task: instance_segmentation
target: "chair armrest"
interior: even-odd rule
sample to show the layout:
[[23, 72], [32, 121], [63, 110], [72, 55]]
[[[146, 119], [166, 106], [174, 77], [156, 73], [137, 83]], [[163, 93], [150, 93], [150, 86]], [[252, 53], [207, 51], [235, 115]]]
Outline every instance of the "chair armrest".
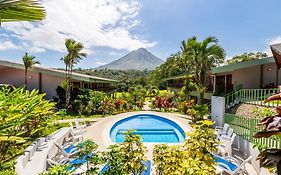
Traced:
[[238, 166], [240, 165], [240, 164], [236, 158], [229, 156], [225, 156], [224, 158], [230, 162]]

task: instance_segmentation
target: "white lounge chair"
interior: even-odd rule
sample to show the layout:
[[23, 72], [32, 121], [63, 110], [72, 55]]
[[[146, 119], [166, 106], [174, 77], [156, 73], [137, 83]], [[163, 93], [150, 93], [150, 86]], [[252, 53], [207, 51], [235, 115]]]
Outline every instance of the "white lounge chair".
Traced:
[[225, 123], [223, 127], [217, 126], [215, 128], [216, 133], [218, 136], [222, 135], [226, 135], [229, 128], [229, 124]]
[[68, 144], [64, 145], [59, 145], [57, 142], [53, 141], [54, 145], [58, 148], [60, 154], [61, 153], [65, 158], [69, 158], [72, 157], [78, 153], [79, 152], [77, 148], [78, 147], [76, 147], [73, 145]]
[[76, 133], [71, 129], [70, 133], [69, 131], [69, 135], [66, 139], [65, 137], [65, 142], [68, 143], [75, 145], [84, 141], [84, 138], [83, 133], [85, 132], [80, 133], [82, 132], [76, 132]]
[[218, 150], [218, 154], [221, 154], [224, 158], [227, 153], [228, 156], [232, 156], [232, 145], [235, 139], [236, 135], [237, 134], [233, 133], [230, 140], [223, 139], [222, 137], [221, 142], [220, 144], [219, 144], [217, 148]]
[[82, 134], [84, 133], [84, 130], [80, 127], [74, 127], [71, 121], [69, 124], [69, 125], [72, 131], [75, 135]]
[[63, 159], [62, 159], [58, 161], [53, 160], [51, 159], [47, 159], [47, 163], [51, 166], [49, 167], [52, 167], [56, 165], [65, 165], [71, 161], [73, 159], [65, 158]]
[[82, 125], [80, 124], [78, 119], [76, 117], [75, 122], [76, 128], [80, 128], [82, 131], [86, 132], [87, 130], [87, 125], [86, 124]]
[[249, 157], [240, 164], [239, 164], [238, 160], [232, 157], [227, 156], [223, 158], [218, 156], [214, 156], [215, 160], [216, 163], [227, 173], [231, 175], [236, 175], [241, 174], [246, 171], [245, 168], [245, 164], [249, 162], [252, 158], [252, 156]]
[[232, 135], [234, 131], [232, 128], [229, 128], [226, 134], [218, 136], [218, 139], [221, 140], [230, 140]]

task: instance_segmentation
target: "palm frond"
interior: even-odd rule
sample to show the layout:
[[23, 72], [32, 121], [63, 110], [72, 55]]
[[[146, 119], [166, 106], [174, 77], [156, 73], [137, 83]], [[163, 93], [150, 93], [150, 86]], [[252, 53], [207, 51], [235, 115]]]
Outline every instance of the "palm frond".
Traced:
[[23, 21], [35, 21], [42, 20], [44, 19], [46, 14], [44, 8], [40, 2], [36, 0], [0, 0], [0, 22], [4, 22]]

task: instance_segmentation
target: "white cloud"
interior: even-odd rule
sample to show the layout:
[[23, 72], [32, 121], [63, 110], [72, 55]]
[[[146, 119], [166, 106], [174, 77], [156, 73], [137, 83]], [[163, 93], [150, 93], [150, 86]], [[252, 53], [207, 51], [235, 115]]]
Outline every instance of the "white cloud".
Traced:
[[107, 64], [108, 63], [97, 61], [94, 63], [99, 66]]
[[137, 35], [131, 34], [133, 33], [129, 30], [141, 22], [137, 18], [141, 5], [135, 0], [82, 0], [44, 0], [43, 2], [47, 15], [46, 19], [41, 22], [35, 23], [24, 22], [12, 23], [4, 23], [3, 26], [5, 29], [13, 32], [13, 36], [19, 39], [23, 43], [28, 43], [28, 47], [23, 48], [32, 48], [31, 51], [40, 52], [44, 51], [47, 49], [63, 52], [65, 51], [64, 40], [67, 38], [73, 38], [84, 43], [86, 50], [92, 53], [91, 48], [98, 46], [108, 47], [116, 49], [120, 49], [133, 50], [140, 47], [151, 47], [155, 45], [155, 42], [150, 42]]
[[267, 40], [266, 47], [264, 51], [267, 55], [272, 56], [272, 53], [270, 49], [270, 45], [281, 43], [281, 36], [277, 36], [273, 38]]
[[1, 41], [0, 48], [0, 50], [5, 50], [14, 49], [18, 49], [18, 48], [12, 41], [8, 40], [3, 40], [5, 41]]

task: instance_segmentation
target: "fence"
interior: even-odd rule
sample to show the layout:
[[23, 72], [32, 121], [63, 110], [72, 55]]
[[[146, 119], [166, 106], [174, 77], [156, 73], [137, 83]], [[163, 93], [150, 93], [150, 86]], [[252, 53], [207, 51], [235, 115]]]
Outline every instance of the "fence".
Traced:
[[258, 144], [265, 145], [270, 148], [281, 148], [281, 138], [274, 136], [273, 136], [269, 138], [258, 138], [258, 139], [253, 137], [255, 133], [260, 131], [264, 128], [256, 128], [256, 125], [259, 123], [259, 119], [243, 117], [244, 116], [239, 116], [232, 114], [225, 113], [225, 123], [227, 123], [229, 124], [231, 128], [233, 128], [235, 133], [240, 136], [249, 141], [255, 144]]
[[227, 110], [236, 105], [240, 103], [246, 103], [251, 104], [264, 106], [269, 107], [275, 107], [279, 105], [281, 105], [281, 102], [277, 101], [272, 101], [268, 103], [263, 103], [263, 101], [273, 94], [278, 92], [279, 91], [276, 87], [275, 89], [241, 89], [239, 90], [225, 95], [225, 99], [226, 103], [225, 102], [226, 107], [226, 111]]

